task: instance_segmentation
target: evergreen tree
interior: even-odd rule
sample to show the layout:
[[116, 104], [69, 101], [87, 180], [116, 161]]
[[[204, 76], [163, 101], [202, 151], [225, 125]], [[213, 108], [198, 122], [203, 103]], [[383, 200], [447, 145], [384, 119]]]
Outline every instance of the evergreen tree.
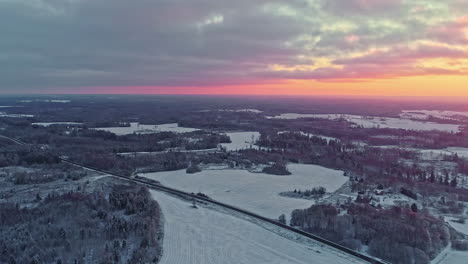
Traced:
[[281, 214], [278, 219], [279, 222], [283, 224], [286, 224], [286, 218], [285, 214]]

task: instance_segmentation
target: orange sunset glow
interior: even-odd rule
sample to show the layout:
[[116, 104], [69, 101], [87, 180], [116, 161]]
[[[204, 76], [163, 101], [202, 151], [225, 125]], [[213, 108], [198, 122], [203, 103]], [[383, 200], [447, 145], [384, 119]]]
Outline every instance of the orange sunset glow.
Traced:
[[[231, 85], [227, 86], [185, 87], [160, 87], [150, 86], [108, 87], [99, 87], [79, 88], [75, 89], [75, 93], [82, 94], [194, 94], [233, 95], [302, 95], [310, 96], [315, 95], [346, 96], [421, 96], [438, 97], [442, 96], [453, 97], [468, 97], [468, 76], [416, 76], [414, 77], [409, 77], [390, 79], [379, 79], [356, 82], [320, 82], [312, 80], [288, 80], [280, 81], [276, 84]], [[52, 92], [60, 93], [60, 89]]]
[[[131, 4], [121, 1], [78, 1], [66, 5], [57, 2], [43, 1], [37, 5], [27, 5], [12, 1], [1, 1], [0, 7], [9, 24], [16, 24], [17, 31], [9, 31], [2, 37], [0, 62], [9, 66], [0, 73], [0, 92], [7, 93], [174, 94], [323, 95], [410, 96], [468, 96], [468, 0], [426, 1], [380, 0], [371, 1], [355, 0], [297, 0], [291, 1], [242, 1], [228, 4], [205, 2], [201, 4], [168, 1]], [[10, 11], [22, 9], [13, 16]], [[62, 39], [60, 43], [53, 41], [58, 38]]]

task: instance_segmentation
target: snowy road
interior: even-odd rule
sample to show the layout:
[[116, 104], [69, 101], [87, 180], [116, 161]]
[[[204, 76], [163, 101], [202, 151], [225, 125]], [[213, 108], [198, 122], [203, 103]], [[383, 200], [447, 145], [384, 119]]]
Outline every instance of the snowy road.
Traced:
[[287, 239], [251, 222], [217, 211], [201, 207], [193, 210], [190, 203], [157, 191], [151, 191], [152, 195], [158, 202], [161, 208], [165, 222], [164, 227], [163, 254], [160, 264], [219, 264], [223, 263], [256, 264], [266, 263], [270, 264], [307, 263], [337, 263], [366, 263], [353, 257], [315, 242], [305, 245]]

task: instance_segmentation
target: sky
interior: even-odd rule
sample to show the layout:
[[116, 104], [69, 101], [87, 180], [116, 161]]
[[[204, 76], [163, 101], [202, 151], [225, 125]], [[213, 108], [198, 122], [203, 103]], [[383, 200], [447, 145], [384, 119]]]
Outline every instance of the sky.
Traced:
[[142, 0], [0, 0], [0, 93], [87, 93], [234, 94], [314, 95], [430, 96], [468, 96], [468, 0]]

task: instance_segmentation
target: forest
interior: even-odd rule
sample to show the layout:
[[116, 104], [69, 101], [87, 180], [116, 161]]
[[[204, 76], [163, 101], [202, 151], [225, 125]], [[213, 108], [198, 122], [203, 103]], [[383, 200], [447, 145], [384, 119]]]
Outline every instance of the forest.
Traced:
[[0, 219], [0, 234], [2, 238], [0, 242], [0, 262], [11, 264], [52, 263], [56, 264], [63, 263], [157, 263], [161, 254], [162, 231], [160, 221], [160, 211], [157, 202], [152, 199], [147, 189], [135, 186], [116, 185], [112, 189], [108, 198], [100, 192], [85, 193], [81, 192], [70, 192], [58, 195], [50, 194], [45, 197], [38, 197], [37, 205], [32, 208], [21, 208], [18, 204], [6, 203], [0, 203], [0, 209], [2, 213]]

